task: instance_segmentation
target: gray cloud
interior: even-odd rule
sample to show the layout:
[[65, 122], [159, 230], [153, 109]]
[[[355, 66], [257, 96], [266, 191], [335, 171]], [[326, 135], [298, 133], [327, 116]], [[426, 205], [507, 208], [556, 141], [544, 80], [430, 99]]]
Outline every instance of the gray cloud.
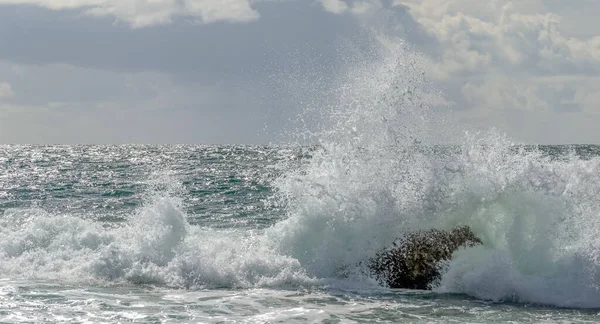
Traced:
[[263, 16], [260, 21], [244, 25], [228, 24], [194, 25], [182, 20], [167, 26], [131, 30], [128, 26], [114, 25], [110, 19], [87, 19], [69, 11], [54, 12], [29, 6], [4, 6], [0, 13], [0, 59], [27, 64], [40, 64], [63, 63], [78, 66], [118, 71], [153, 71], [169, 73], [186, 82], [199, 82], [212, 83], [225, 80], [254, 80], [265, 76], [272, 65], [290, 59], [290, 53], [299, 53], [303, 56], [331, 60], [335, 53], [335, 43], [345, 36], [356, 34], [357, 27], [350, 17], [334, 17], [325, 13], [316, 6], [309, 6], [302, 2], [293, 1], [282, 3], [256, 3], [256, 7], [261, 9]]
[[292, 1], [283, 3], [255, 3], [262, 15], [260, 20], [246, 24], [217, 23], [206, 25], [190, 23], [184, 19], [174, 20], [170, 25], [134, 29], [106, 18], [90, 18], [72, 10], [54, 11], [33, 6], [4, 6], [0, 14], [0, 80], [10, 83], [18, 95], [0, 102], [0, 141], [5, 142], [67, 143], [72, 142], [114, 143], [135, 142], [265, 143], [274, 140], [287, 126], [287, 121], [299, 104], [290, 99], [284, 99], [293, 89], [279, 87], [282, 81], [317, 72], [322, 73], [324, 65], [333, 72], [336, 65], [340, 39], [356, 34], [358, 27], [352, 18], [332, 16], [316, 6], [301, 2]]
[[[600, 21], [585, 12], [599, 12], [600, 3], [592, 0], [577, 0], [568, 3], [554, 0], [509, 1], [449, 0], [330, 0], [298, 1], [232, 0], [223, 1], [197, 0], [124, 1], [110, 0], [0, 0], [0, 133], [2, 141], [99, 142], [266, 142], [287, 126], [283, 120], [292, 116], [304, 98], [295, 97], [293, 88], [301, 83], [326, 85], [347, 62], [344, 42], [365, 36], [364, 27], [405, 38], [421, 52], [432, 79], [444, 90], [456, 116], [478, 128], [497, 126], [524, 140], [542, 142], [596, 141], [591, 121], [600, 116]], [[270, 135], [259, 131], [265, 126], [271, 130]]]
[[[0, 139], [6, 143], [220, 143], [258, 143], [266, 141], [265, 135], [258, 132], [265, 124], [265, 111], [257, 105], [256, 98], [244, 89], [228, 88], [218, 85], [208, 86], [176, 84], [168, 74], [143, 72], [115, 72], [72, 66], [63, 64], [42, 66], [0, 63], [0, 72], [7, 66], [16, 67], [22, 82], [15, 85], [28, 90], [6, 102], [0, 101]], [[52, 78], [35, 80], [39, 75], [48, 75]], [[28, 100], [33, 95], [36, 100]], [[28, 82], [34, 83], [27, 87]], [[82, 79], [86, 75], [90, 78]]]
[[[454, 101], [457, 114], [464, 121], [483, 128], [495, 125], [522, 140], [549, 143], [598, 142], [597, 136], [593, 135], [593, 121], [600, 120], [600, 108], [598, 104], [600, 89], [600, 36], [596, 33], [585, 33], [571, 27], [563, 28], [563, 21], [573, 21], [582, 16], [581, 12], [574, 12], [555, 1], [541, 1], [516, 2], [501, 0], [486, 2], [467, 0], [397, 0], [396, 3], [408, 7], [415, 21], [434, 37], [438, 45], [435, 49], [439, 53], [428, 56], [431, 74], [448, 93], [450, 100]], [[600, 10], [600, 3], [580, 0], [569, 3], [580, 8], [587, 6]], [[600, 23], [596, 21], [593, 26], [600, 27]]]
[[[521, 2], [502, 0], [489, 1], [467, 0], [395, 0], [392, 5], [378, 0], [322, 0], [322, 5], [329, 12], [342, 15], [351, 14], [373, 25], [364, 14], [353, 11], [354, 6], [368, 3], [382, 11], [384, 16], [393, 13], [392, 24], [399, 24], [400, 35], [412, 42], [425, 54], [430, 75], [446, 93], [457, 115], [465, 121], [479, 127], [498, 126], [529, 141], [560, 141], [555, 132], [549, 131], [561, 126], [558, 122], [561, 118], [553, 115], [565, 114], [564, 118], [571, 121], [562, 126], [571, 130], [561, 132], [562, 142], [581, 141], [583, 130], [574, 126], [578, 121], [590, 126], [585, 120], [598, 120], [600, 91], [600, 36], [597, 32], [600, 22], [583, 13], [581, 7], [590, 12], [600, 10], [598, 1], [578, 0], [567, 3], [551, 0], [536, 0]], [[531, 123], [517, 130], [517, 115]], [[587, 130], [588, 141], [599, 141]], [[534, 116], [546, 121], [539, 124]], [[383, 15], [378, 12], [376, 20]], [[582, 20], [589, 23], [584, 27]]]

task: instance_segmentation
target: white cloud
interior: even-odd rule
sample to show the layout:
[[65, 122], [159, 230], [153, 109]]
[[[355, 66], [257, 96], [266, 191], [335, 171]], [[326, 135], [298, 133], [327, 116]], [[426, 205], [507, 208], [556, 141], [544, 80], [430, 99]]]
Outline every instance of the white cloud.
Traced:
[[[599, 100], [600, 96], [600, 33], [587, 37], [575, 37], [584, 33], [574, 33], [572, 28], [562, 29], [563, 20], [574, 21], [581, 12], [561, 11], [552, 1], [542, 0], [519, 1], [499, 0], [488, 1], [470, 0], [396, 0], [394, 4], [406, 6], [417, 23], [438, 42], [436, 51], [431, 55], [429, 65], [431, 75], [448, 88], [459, 89], [455, 95], [463, 97], [457, 101], [466, 103], [467, 107], [489, 112], [515, 110], [544, 114], [583, 112], [587, 114], [600, 114]], [[575, 0], [572, 4], [584, 8], [586, 0]]]
[[0, 98], [2, 98], [11, 97], [15, 95], [11, 85], [10, 83], [2, 82], [0, 82]]
[[[565, 70], [576, 71], [589, 71], [590, 68], [600, 73], [600, 35], [584, 39], [568, 36], [562, 32], [561, 23], [565, 20], [572, 21], [572, 17], [566, 19], [558, 13], [549, 11], [548, 1], [540, 0], [517, 1], [503, 0], [484, 1], [476, 0], [395, 0], [392, 5], [407, 7], [417, 23], [438, 41], [442, 50], [434, 64], [435, 76], [441, 79], [448, 79], [458, 74], [482, 72], [500, 67], [519, 67], [535, 73], [561, 73]], [[349, 13], [359, 14], [381, 12], [388, 8], [379, 0], [318, 0], [325, 10], [336, 14]], [[580, 2], [589, 0], [574, 0]]]
[[350, 9], [350, 6], [345, 2], [341, 0], [320, 0], [321, 3], [324, 9], [329, 12], [336, 14], [340, 14], [345, 12]]
[[166, 24], [171, 23], [175, 17], [189, 17], [206, 24], [219, 21], [238, 22], [249, 22], [259, 18], [259, 13], [253, 8], [248, 0], [0, 0], [0, 4], [16, 5], [21, 4], [35, 5], [54, 10], [81, 10], [85, 13], [96, 16], [112, 16], [128, 23], [135, 28]]
[[325, 10], [331, 13], [338, 14], [343, 14], [348, 13], [353, 14], [359, 16], [371, 14], [376, 13], [382, 9], [383, 7], [381, 0], [319, 0], [319, 1]]
[[530, 4], [528, 7], [516, 6], [513, 2], [499, 0], [476, 4], [468, 0], [452, 0], [448, 1], [432, 0], [422, 1], [399, 1], [398, 3], [408, 6], [416, 20], [432, 35], [438, 40], [444, 49], [442, 57], [435, 69], [439, 78], [448, 78], [458, 73], [480, 72], [484, 69], [491, 69], [501, 66], [518, 66], [527, 70], [539, 70], [536, 72], [559, 73], [565, 70], [580, 71], [592, 68], [600, 72], [600, 37], [580, 39], [563, 35], [560, 31], [561, 16], [555, 13], [546, 13], [528, 12], [535, 7]]

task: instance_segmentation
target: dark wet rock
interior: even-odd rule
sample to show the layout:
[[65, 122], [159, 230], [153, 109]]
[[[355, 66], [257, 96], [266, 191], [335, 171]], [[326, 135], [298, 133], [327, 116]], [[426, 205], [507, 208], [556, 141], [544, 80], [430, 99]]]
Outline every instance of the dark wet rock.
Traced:
[[449, 260], [454, 252], [461, 247], [469, 247], [482, 244], [469, 227], [461, 226], [448, 231], [434, 229], [417, 231], [405, 235], [397, 239], [390, 248], [384, 249], [368, 262], [368, 267], [371, 272], [382, 284], [386, 284], [392, 288], [421, 289], [431, 289], [433, 284], [440, 279], [440, 262]]

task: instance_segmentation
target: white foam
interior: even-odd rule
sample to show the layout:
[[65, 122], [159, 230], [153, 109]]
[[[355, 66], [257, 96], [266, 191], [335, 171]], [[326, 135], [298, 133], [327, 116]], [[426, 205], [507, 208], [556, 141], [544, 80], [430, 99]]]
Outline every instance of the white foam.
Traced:
[[431, 227], [448, 228], [460, 224], [470, 225], [486, 246], [460, 252], [448, 266], [438, 291], [469, 294], [484, 299], [517, 301], [576, 307], [600, 307], [600, 200], [600, 157], [582, 160], [573, 154], [561, 158], [544, 156], [539, 150], [517, 149], [511, 140], [495, 131], [449, 139], [460, 144], [453, 153], [450, 149], [414, 144], [417, 139], [429, 143], [445, 133], [430, 118], [433, 106], [429, 104], [430, 88], [420, 77], [419, 58], [393, 39], [385, 44], [372, 61], [366, 61], [350, 69], [333, 91], [339, 98], [337, 105], [330, 107], [328, 124], [316, 136], [322, 147], [303, 170], [289, 173], [277, 183], [289, 203], [289, 218], [277, 224], [266, 234], [280, 253], [294, 257], [315, 277], [330, 277], [368, 257], [406, 230]]
[[178, 205], [178, 199], [157, 196], [140, 210], [127, 225], [116, 229], [105, 228], [93, 221], [70, 216], [48, 215], [41, 210], [7, 211], [6, 215], [21, 215], [28, 218], [20, 222], [4, 223], [0, 230], [0, 273], [5, 277], [40, 279], [58, 279], [70, 281], [95, 280], [166, 285], [180, 287], [208, 287], [212, 286], [229, 287], [274, 286], [296, 285], [311, 282], [296, 260], [276, 254], [258, 245], [256, 238], [248, 233], [236, 231], [219, 231], [190, 227], [185, 220], [185, 215]]

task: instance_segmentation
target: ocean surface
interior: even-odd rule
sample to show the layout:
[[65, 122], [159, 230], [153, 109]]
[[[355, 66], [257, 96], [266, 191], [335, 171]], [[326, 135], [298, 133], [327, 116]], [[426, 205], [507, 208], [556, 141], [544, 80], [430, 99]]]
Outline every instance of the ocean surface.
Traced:
[[[451, 160], [444, 167], [455, 179], [431, 171], [427, 196], [421, 196], [421, 208], [406, 201], [412, 197], [393, 197], [376, 184], [384, 179], [365, 180], [350, 190], [335, 190], [336, 174], [309, 174], [326, 168], [311, 169], [311, 163], [326, 152], [321, 148], [295, 146], [32, 146], [6, 145], [0, 148], [0, 321], [40, 323], [140, 322], [145, 323], [230, 322], [266, 323], [431, 322], [483, 323], [494, 322], [597, 322], [600, 318], [600, 296], [597, 252], [600, 146], [507, 148], [503, 153], [524, 168], [495, 166], [479, 160], [459, 147], [415, 148], [415, 152], [428, 152]], [[442, 216], [433, 223], [438, 227], [461, 222], [471, 225], [486, 242], [485, 248], [461, 251], [439, 287], [431, 292], [387, 289], [367, 277], [336, 276], [335, 268], [343, 264], [351, 265], [403, 230], [416, 226], [408, 220], [425, 210]], [[491, 148], [478, 148], [492, 160]], [[429, 225], [429, 217], [418, 217], [419, 221]]]
[[[600, 146], [526, 146], [493, 129], [478, 130], [454, 121], [452, 111], [441, 110], [439, 92], [427, 80], [423, 60], [401, 41], [378, 36], [363, 56], [347, 50], [335, 70], [315, 68], [318, 77], [289, 74], [278, 84], [294, 92], [294, 100], [301, 108], [285, 134], [294, 145], [240, 146], [133, 145], [45, 146], [0, 145], [0, 322], [13, 323], [401, 323], [576, 323], [600, 321]], [[441, 264], [443, 274], [431, 292], [390, 289], [375, 281], [364, 268], [365, 261], [403, 234], [422, 229], [449, 229], [461, 225], [469, 226], [484, 245], [457, 250], [450, 261]]]

